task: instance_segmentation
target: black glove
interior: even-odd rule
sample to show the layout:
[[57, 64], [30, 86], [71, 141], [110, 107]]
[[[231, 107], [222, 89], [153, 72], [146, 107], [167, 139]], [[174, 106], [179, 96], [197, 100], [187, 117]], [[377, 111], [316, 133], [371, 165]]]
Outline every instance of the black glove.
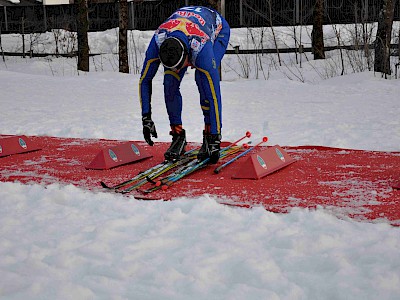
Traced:
[[153, 138], [158, 138], [157, 133], [155, 125], [151, 118], [151, 114], [147, 114], [142, 117], [143, 133], [144, 138], [147, 143], [151, 146], [153, 146], [154, 142], [151, 140], [151, 136], [155, 137]]

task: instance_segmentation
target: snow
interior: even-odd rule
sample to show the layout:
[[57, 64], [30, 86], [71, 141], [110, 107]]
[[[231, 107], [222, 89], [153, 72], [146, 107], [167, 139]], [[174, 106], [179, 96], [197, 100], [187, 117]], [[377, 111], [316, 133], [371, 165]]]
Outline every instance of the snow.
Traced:
[[[49, 186], [0, 182], [0, 299], [400, 299], [400, 238], [399, 229], [381, 221], [375, 224], [337, 218], [319, 206], [316, 210], [294, 209], [286, 214], [275, 214], [260, 208], [247, 209], [220, 205], [218, 200], [207, 195], [195, 198], [178, 198], [171, 202], [145, 201], [108, 193], [91, 192], [69, 185], [53, 184]], [[329, 58], [322, 62], [307, 61], [303, 55], [301, 68], [293, 55], [281, 56], [286, 65], [276, 68], [276, 56], [262, 56], [264, 71], [260, 70], [258, 78], [253, 57], [232, 55], [224, 57], [222, 89], [223, 97], [223, 140], [234, 140], [251, 130], [254, 142], [267, 135], [270, 145], [319, 145], [355, 149], [387, 151], [400, 151], [400, 83], [393, 75], [388, 81], [373, 72], [352, 73], [348, 66], [344, 76], [337, 76], [341, 72], [338, 52], [328, 52]], [[91, 59], [91, 73], [76, 72], [76, 59], [58, 58], [25, 59], [10, 57], [0, 63], [0, 133], [128, 140], [142, 140], [139, 104], [137, 100], [139, 74], [119, 74], [117, 60], [111, 52], [116, 50], [114, 31], [91, 34], [92, 52], [109, 52]], [[184, 103], [183, 120], [189, 141], [201, 142], [202, 120], [193, 70], [189, 70], [182, 84]], [[153, 117], [160, 137], [155, 141], [170, 141], [169, 126], [163, 99], [162, 77], [159, 73], [153, 83]], [[139, 65], [151, 32], [132, 32], [138, 55], [131, 54], [132, 71], [136, 57]], [[3, 49], [8, 52], [15, 47], [15, 35], [2, 35]], [[250, 77], [244, 79], [240, 59], [250, 63]], [[243, 43], [240, 30], [231, 35], [235, 43]], [[51, 34], [43, 34], [42, 40], [51, 40]], [[41, 44], [47, 50], [49, 44]]]

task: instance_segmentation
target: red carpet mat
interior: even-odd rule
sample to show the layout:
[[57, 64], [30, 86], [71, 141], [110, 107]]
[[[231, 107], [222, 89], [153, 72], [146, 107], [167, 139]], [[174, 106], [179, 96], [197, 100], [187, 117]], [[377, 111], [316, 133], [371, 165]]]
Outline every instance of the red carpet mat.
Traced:
[[[287, 212], [293, 207], [315, 208], [322, 206], [340, 218], [350, 217], [357, 220], [380, 222], [388, 222], [393, 225], [400, 225], [400, 190], [393, 188], [400, 181], [400, 153], [364, 151], [311, 146], [302, 147], [282, 147], [296, 162], [259, 180], [239, 179], [230, 179], [236, 173], [247, 157], [243, 157], [217, 174], [212, 173], [215, 166], [208, 167], [188, 176], [164, 191], [159, 191], [149, 194], [149, 198], [168, 200], [183, 197], [193, 197], [205, 194], [218, 196], [218, 201], [225, 204], [247, 207], [262, 206], [273, 212]], [[28, 137], [42, 149], [34, 152], [13, 155], [0, 158], [0, 181], [6, 182], [39, 183], [45, 185], [53, 183], [70, 184], [95, 191], [106, 191], [100, 187], [99, 182], [103, 181], [110, 185], [119, 183], [162, 161], [164, 152], [169, 145], [166, 143], [156, 143], [153, 148], [142, 142], [136, 143], [154, 157], [108, 170], [89, 170], [85, 168], [102, 149], [115, 146], [126, 142], [106, 140], [62, 138], [48, 137]], [[140, 192], [134, 192], [130, 196], [144, 197]], [[189, 143], [188, 149], [199, 146]], [[260, 147], [255, 151], [261, 151], [265, 147]], [[151, 187], [149, 182], [144, 188]]]

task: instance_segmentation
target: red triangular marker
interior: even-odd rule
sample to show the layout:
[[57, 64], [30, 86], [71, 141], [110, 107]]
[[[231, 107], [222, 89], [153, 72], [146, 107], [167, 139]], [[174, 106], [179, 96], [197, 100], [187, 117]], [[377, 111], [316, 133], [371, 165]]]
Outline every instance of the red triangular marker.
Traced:
[[251, 155], [247, 160], [243, 162], [238, 172], [231, 177], [237, 179], [259, 179], [278, 170], [287, 166], [295, 162], [279, 145], [274, 145], [276, 146], [268, 147], [267, 149]]
[[0, 137], [0, 157], [8, 156], [10, 155], [29, 152], [34, 151], [41, 150], [41, 148], [34, 142], [30, 139], [24, 135], [20, 135], [22, 136], [14, 136]]
[[85, 169], [95, 169], [100, 170], [109, 169], [126, 164], [134, 162], [145, 159], [151, 157], [144, 149], [133, 142], [129, 142], [101, 150], [96, 156], [93, 160]]

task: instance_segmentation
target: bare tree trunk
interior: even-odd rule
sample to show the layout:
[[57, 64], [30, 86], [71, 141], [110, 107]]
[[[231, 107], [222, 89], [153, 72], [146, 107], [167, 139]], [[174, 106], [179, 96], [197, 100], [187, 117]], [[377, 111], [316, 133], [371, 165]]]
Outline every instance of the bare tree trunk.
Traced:
[[324, 0], [316, 0], [314, 8], [314, 22], [312, 32], [312, 43], [314, 58], [315, 60], [320, 59], [325, 59], [324, 45], [323, 34], [324, 9]]
[[25, 47], [25, 18], [24, 15], [21, 19], [21, 26], [22, 42], [22, 46], [23, 58], [25, 58], [25, 50], [26, 52]]
[[128, 22], [128, 4], [127, 0], [120, 0], [119, 3], [119, 72], [124, 73], [129, 73], [128, 50], [128, 38], [127, 34]]
[[209, 3], [212, 8], [220, 12], [221, 12], [221, 0], [208, 0]]
[[278, 46], [274, 28], [272, 21], [272, 5], [270, 0], [267, 1], [267, 2], [269, 10], [269, 26], [270, 26], [273, 37], [274, 42], [276, 51], [277, 51], [277, 55], [279, 63], [279, 66], [282, 66], [282, 63]]
[[1, 25], [2, 25], [0, 21], [0, 51], [2, 55], [2, 59], [4, 63], [5, 61], [5, 57], [2, 45], [2, 41], [1, 34], [2, 34], [1, 29]]
[[398, 36], [398, 52], [399, 64], [400, 62], [400, 29], [399, 27]]
[[87, 0], [76, 0], [78, 13], [77, 16], [77, 29], [78, 51], [78, 70], [89, 72], [89, 55], [88, 32], [89, 23], [88, 18], [88, 11]]
[[390, 48], [391, 36], [394, 14], [395, 0], [384, 0], [381, 10], [379, 14], [377, 34], [375, 42], [375, 54], [374, 71], [389, 75], [391, 74], [390, 63]]

